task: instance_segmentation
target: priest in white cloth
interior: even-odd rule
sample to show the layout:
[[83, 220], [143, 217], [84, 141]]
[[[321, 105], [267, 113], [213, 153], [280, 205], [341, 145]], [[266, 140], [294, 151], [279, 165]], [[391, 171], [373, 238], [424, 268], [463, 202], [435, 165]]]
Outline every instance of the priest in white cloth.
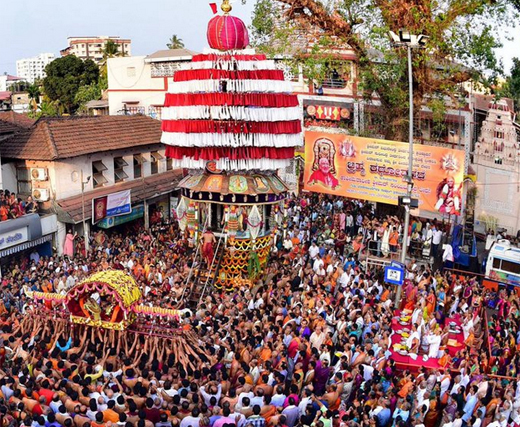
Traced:
[[429, 348], [428, 357], [431, 358], [439, 358], [441, 339], [440, 329], [436, 328], [434, 331], [430, 332], [430, 333], [427, 338], [428, 344], [429, 342]]
[[406, 342], [406, 346], [409, 350], [409, 351], [414, 353], [418, 353], [419, 348], [421, 340], [421, 336], [420, 333], [417, 328], [419, 326], [416, 324], [412, 324], [412, 330], [409, 337], [407, 338]]

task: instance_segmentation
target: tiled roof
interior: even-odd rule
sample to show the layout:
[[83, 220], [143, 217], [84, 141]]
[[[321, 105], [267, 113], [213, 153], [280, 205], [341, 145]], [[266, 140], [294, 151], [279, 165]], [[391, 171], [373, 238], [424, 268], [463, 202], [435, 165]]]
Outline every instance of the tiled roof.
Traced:
[[26, 115], [17, 113], [12, 111], [5, 112], [0, 112], [0, 136], [4, 136], [7, 134], [13, 134], [13, 133], [25, 130], [31, 127], [35, 120], [30, 118]]
[[[486, 111], [490, 109], [490, 104], [496, 100], [496, 96], [494, 95], [473, 94], [475, 105], [473, 106], [477, 109], [478, 109]], [[508, 98], [502, 98], [503, 101], [504, 99], [512, 112], [513, 109], [513, 100]]]
[[[182, 170], [173, 170], [166, 172], [146, 177], [146, 178], [129, 181], [109, 187], [98, 188], [84, 193], [85, 219], [90, 219], [92, 212], [92, 198], [99, 197], [112, 193], [125, 190], [131, 190], [131, 200], [132, 204], [140, 203], [145, 199], [164, 194], [174, 190], [177, 186], [182, 177]], [[78, 195], [69, 198], [56, 201], [59, 221], [68, 222], [72, 222], [77, 223], [82, 221], [82, 196]]]
[[18, 133], [0, 144], [0, 155], [5, 158], [32, 160], [52, 160], [73, 157], [100, 152], [159, 143], [161, 136], [161, 122], [148, 117], [139, 115], [135, 116], [104, 116], [80, 117], [41, 118], [28, 130]]

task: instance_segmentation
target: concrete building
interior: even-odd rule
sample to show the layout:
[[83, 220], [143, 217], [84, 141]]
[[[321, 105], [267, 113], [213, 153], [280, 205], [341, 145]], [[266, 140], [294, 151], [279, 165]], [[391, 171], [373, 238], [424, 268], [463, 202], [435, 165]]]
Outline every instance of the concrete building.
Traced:
[[156, 119], [161, 120], [161, 111], [169, 85], [173, 80], [173, 76], [179, 64], [190, 60], [196, 53], [186, 49], [160, 50], [148, 56], [121, 57], [111, 58], [107, 60], [109, 112], [112, 115], [144, 114]]
[[[0, 111], [0, 145], [4, 144], [4, 141], [9, 139], [17, 133], [27, 130], [34, 124], [34, 120], [23, 114], [19, 114], [11, 110], [6, 112]], [[0, 170], [0, 189], [7, 189], [11, 191], [16, 191], [16, 182], [8, 180], [4, 182], [3, 178], [4, 172], [4, 164]]]
[[60, 51], [61, 56], [74, 55], [84, 60], [90, 59], [99, 64], [103, 59], [103, 50], [106, 44], [109, 40], [113, 42], [117, 45], [119, 54], [122, 56], [131, 56], [131, 39], [122, 39], [118, 36], [77, 36], [75, 37], [68, 37], [68, 47]]
[[20, 82], [24, 81], [24, 79], [17, 76], [15, 76], [7, 74], [2, 74], [4, 75], [0, 75], [0, 92], [10, 91], [11, 87], [18, 82]]
[[21, 78], [28, 82], [33, 83], [38, 79], [42, 79], [46, 76], [45, 71], [45, 67], [56, 58], [53, 53], [42, 53], [34, 57], [17, 60], [16, 65], [17, 75]]
[[[36, 250], [41, 255], [52, 256], [52, 248], [57, 229], [57, 215], [51, 212], [42, 212], [41, 216], [37, 214], [25, 215], [18, 218], [0, 222], [0, 278], [2, 273], [1, 268], [3, 264], [9, 263], [12, 258], [18, 256], [20, 252]], [[25, 132], [33, 126], [34, 120], [22, 114], [18, 114], [13, 111], [0, 112], [0, 151], [8, 142], [11, 138], [20, 133]], [[0, 189], [6, 190], [17, 193], [17, 184], [13, 179], [10, 165], [2, 164], [0, 176]], [[4, 175], [8, 178], [3, 180]]]
[[[159, 210], [168, 217], [174, 203], [170, 198], [182, 171], [173, 171], [171, 161], [165, 158], [165, 147], [160, 143], [161, 123], [148, 117], [138, 116], [123, 117], [105, 116], [85, 117], [42, 118], [27, 130], [16, 134], [0, 145], [5, 180], [16, 186], [16, 192], [22, 196], [31, 194], [39, 203], [41, 211], [57, 213], [58, 230], [55, 247], [61, 252], [67, 228], [73, 228], [83, 236], [83, 219], [89, 232], [92, 212], [92, 199], [123, 190], [131, 190], [131, 202], [136, 211], [126, 218], [118, 217], [117, 223], [144, 218], [145, 225], [149, 225], [149, 217]], [[108, 220], [91, 227], [109, 228], [117, 224]]]

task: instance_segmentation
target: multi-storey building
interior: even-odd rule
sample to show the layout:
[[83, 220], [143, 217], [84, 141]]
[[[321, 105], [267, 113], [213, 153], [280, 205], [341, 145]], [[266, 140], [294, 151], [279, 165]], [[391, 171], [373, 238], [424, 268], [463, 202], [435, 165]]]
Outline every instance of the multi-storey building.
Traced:
[[173, 170], [171, 159], [165, 158], [165, 146], [160, 143], [161, 133], [161, 123], [148, 117], [140, 116], [122, 117], [110, 116], [84, 117], [42, 118], [29, 128], [15, 133], [0, 144], [4, 185], [21, 197], [31, 196], [39, 204], [40, 212], [57, 213], [57, 233], [54, 238], [55, 245], [60, 253], [67, 229], [75, 229], [80, 235], [90, 229], [93, 199], [124, 190], [130, 191], [133, 210], [131, 214], [115, 219], [108, 218], [92, 226], [96, 229], [112, 227], [120, 223], [143, 219], [146, 226], [157, 211], [168, 217], [175, 204], [174, 190], [183, 171]]
[[46, 76], [45, 71], [45, 67], [56, 58], [53, 53], [42, 53], [34, 57], [22, 59], [16, 61], [17, 76], [33, 84], [37, 79], [41, 79]]
[[187, 49], [173, 49], [169, 50], [161, 50], [147, 56], [141, 56], [110, 58], [107, 62], [109, 109], [111, 115], [145, 114], [160, 121], [162, 108], [169, 84], [173, 83], [173, 76], [180, 63], [191, 60], [196, 53]]
[[110, 40], [117, 45], [119, 56], [131, 56], [131, 39], [123, 39], [118, 36], [78, 36], [76, 37], [68, 37], [68, 47], [60, 51], [61, 56], [74, 55], [84, 60], [90, 59], [99, 64], [103, 59], [103, 51], [107, 42]]

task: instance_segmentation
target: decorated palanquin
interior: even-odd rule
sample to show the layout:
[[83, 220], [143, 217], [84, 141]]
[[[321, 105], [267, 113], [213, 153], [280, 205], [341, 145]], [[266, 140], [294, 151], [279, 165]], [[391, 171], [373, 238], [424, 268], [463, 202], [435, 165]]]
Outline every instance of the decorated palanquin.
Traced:
[[135, 280], [125, 272], [118, 270], [107, 270], [95, 273], [74, 286], [64, 295], [55, 293], [37, 292], [25, 292], [28, 296], [43, 303], [48, 313], [59, 312], [62, 316], [68, 316], [72, 323], [123, 331], [136, 322], [145, 322], [144, 317], [162, 319], [178, 320], [180, 313], [176, 310], [142, 304], [142, 294]]
[[277, 174], [278, 170], [288, 167], [294, 159], [295, 148], [302, 145], [302, 111], [296, 95], [292, 93], [292, 83], [284, 79], [284, 71], [274, 62], [248, 48], [249, 39], [246, 27], [239, 18], [229, 15], [231, 8], [228, 0], [224, 0], [221, 7], [224, 14], [215, 16], [208, 24], [207, 37], [211, 49], [206, 53], [194, 56], [191, 62], [180, 65], [169, 88], [162, 114], [162, 141], [166, 146], [166, 156], [171, 158], [174, 166], [190, 171], [179, 185], [182, 197], [177, 208], [177, 215], [181, 229], [188, 231], [193, 241], [197, 241], [207, 228], [211, 228], [218, 238], [225, 238], [224, 250], [218, 264], [218, 277], [214, 285], [230, 289], [260, 276], [265, 267], [276, 231], [282, 225], [284, 205], [289, 189]]
[[141, 293], [134, 279], [123, 272], [115, 270], [109, 270], [96, 273], [72, 287], [66, 295], [65, 301], [72, 322], [94, 326], [100, 326], [105, 328], [122, 330], [135, 320], [135, 308], [141, 298]]

